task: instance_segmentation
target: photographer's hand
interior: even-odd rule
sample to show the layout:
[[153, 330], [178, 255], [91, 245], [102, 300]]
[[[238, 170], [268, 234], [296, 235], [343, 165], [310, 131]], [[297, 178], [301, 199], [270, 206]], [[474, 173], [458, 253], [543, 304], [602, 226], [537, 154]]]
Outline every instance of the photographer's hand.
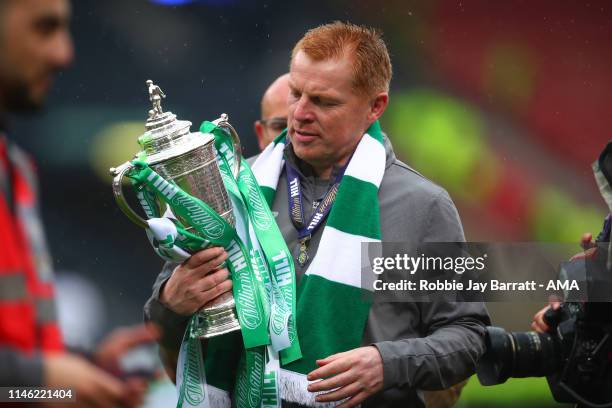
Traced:
[[591, 233], [584, 233], [581, 238], [580, 245], [584, 251], [579, 253], [575, 255], [571, 258], [572, 261], [582, 259], [588, 259], [594, 257], [596, 254], [597, 248], [597, 244], [593, 241]]
[[551, 300], [548, 305], [539, 311], [534, 315], [532, 325], [531, 323], [531, 328], [535, 331], [539, 333], [544, 333], [549, 331], [550, 327], [546, 323], [544, 319], [545, 313], [550, 309], [556, 310], [561, 306], [561, 301]]
[[[561, 302], [557, 300], [550, 300], [549, 305], [540, 310], [534, 315], [531, 327], [533, 330], [539, 333], [549, 332], [550, 328], [544, 320], [545, 313], [551, 308], [556, 311], [560, 306]], [[580, 245], [583, 251], [573, 256], [571, 259], [573, 261], [581, 259], [588, 259], [593, 257], [596, 255], [597, 245], [593, 240], [592, 233], [584, 233], [581, 238]]]
[[592, 233], [584, 233], [581, 238], [580, 246], [581, 244], [581, 246], [585, 251], [591, 248], [592, 248], [596, 247], [596, 243], [593, 240]]

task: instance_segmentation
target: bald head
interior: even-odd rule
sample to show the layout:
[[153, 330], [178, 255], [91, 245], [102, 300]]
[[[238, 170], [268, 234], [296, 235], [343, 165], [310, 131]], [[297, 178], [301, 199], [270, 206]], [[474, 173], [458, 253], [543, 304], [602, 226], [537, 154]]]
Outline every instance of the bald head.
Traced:
[[281, 116], [286, 117], [287, 113], [287, 98], [289, 91], [289, 74], [287, 73], [277, 78], [268, 88], [264, 94], [261, 101], [261, 116], [264, 120], [270, 117]]
[[261, 101], [261, 120], [255, 121], [255, 131], [257, 135], [260, 148], [262, 150], [286, 127], [287, 113], [288, 112], [287, 99], [289, 92], [289, 74], [284, 74], [275, 80], [268, 88], [264, 94]]

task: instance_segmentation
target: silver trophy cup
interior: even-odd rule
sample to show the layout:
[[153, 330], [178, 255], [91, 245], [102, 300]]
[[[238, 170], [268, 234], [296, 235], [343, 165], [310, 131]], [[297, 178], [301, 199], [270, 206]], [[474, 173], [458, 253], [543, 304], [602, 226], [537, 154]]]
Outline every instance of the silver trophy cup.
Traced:
[[[231, 203], [223, 182], [217, 162], [213, 135], [190, 132], [191, 122], [180, 120], [171, 112], [162, 112], [161, 99], [166, 97], [159, 87], [148, 79], [147, 84], [152, 105], [145, 127], [146, 131], [138, 140], [146, 154], [146, 162], [152, 169], [166, 180], [173, 182], [190, 195], [198, 198], [210, 206], [231, 225], [236, 226]], [[241, 329], [236, 314], [234, 298], [231, 293], [225, 293], [202, 308], [197, 314], [196, 334], [201, 338], [208, 338]], [[147, 222], [131, 208], [125, 198], [122, 187], [124, 177], [133, 167], [130, 161], [109, 170], [113, 176], [113, 191], [117, 204], [129, 219], [142, 228], [148, 228]], [[233, 127], [229, 124], [227, 115], [223, 114], [213, 123], [228, 130], [232, 137], [234, 148], [234, 159], [233, 174], [237, 177], [242, 157], [239, 137]], [[155, 203], [159, 214], [164, 214], [167, 209], [165, 202], [158, 198]], [[191, 232], [198, 234], [186, 221], [176, 216]]]

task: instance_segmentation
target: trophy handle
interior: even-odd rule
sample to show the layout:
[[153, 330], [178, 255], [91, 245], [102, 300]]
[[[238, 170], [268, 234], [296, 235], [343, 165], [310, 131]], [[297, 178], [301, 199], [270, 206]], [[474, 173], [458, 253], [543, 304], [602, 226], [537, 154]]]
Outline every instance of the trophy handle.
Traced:
[[237, 133], [233, 127], [228, 121], [228, 114], [222, 113], [219, 119], [212, 122], [217, 125], [225, 128], [229, 130], [232, 139], [233, 145], [234, 162], [233, 171], [234, 178], [237, 178], [239, 172], [242, 159], [242, 152], [241, 145], [239, 137]]
[[148, 223], [131, 208], [127, 202], [123, 193], [122, 186], [123, 178], [126, 173], [134, 167], [129, 161], [115, 168], [111, 168], [110, 172], [114, 177], [112, 185], [115, 200], [122, 211], [129, 219], [137, 225], [143, 228], [148, 228]]

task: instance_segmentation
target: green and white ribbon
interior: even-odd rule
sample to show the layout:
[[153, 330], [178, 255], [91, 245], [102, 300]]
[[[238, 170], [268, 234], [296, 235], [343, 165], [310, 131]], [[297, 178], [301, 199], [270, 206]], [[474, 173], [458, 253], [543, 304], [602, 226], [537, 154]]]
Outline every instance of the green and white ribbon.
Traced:
[[263, 304], [261, 283], [256, 279], [249, 260], [249, 252], [234, 229], [208, 205], [200, 200], [191, 196], [174, 184], [167, 181], [154, 171], [143, 161], [136, 160], [132, 163], [135, 169], [129, 176], [142, 184], [146, 184], [151, 190], [169, 204], [175, 214], [186, 220], [200, 235], [207, 238], [212, 244], [225, 247], [228, 253], [227, 264], [233, 279], [237, 310], [245, 342], [245, 347], [249, 348], [268, 344], [267, 318]]
[[[245, 348], [237, 377], [235, 391], [238, 407], [259, 407], [264, 402], [266, 406], [281, 406], [277, 385], [270, 394], [271, 379], [278, 378], [280, 370], [278, 352], [284, 350], [283, 361], [289, 363], [302, 357], [297, 339], [295, 319], [295, 272], [290, 254], [264, 198], [247, 163], [243, 162], [236, 180], [231, 173], [233, 155], [230, 136], [224, 129], [209, 122], [204, 122], [200, 131], [215, 135], [219, 168], [232, 201], [237, 222], [235, 230], [205, 203], [187, 194], [174, 184], [165, 180], [140, 160], [132, 161], [135, 168], [130, 175], [137, 189], [139, 199], [149, 218], [150, 231], [147, 232], [157, 253], [165, 259], [178, 260], [185, 259], [185, 254], [212, 245], [225, 246], [229, 256], [227, 262], [234, 285], [234, 295]], [[218, 396], [224, 392], [206, 384], [206, 367], [202, 362], [202, 351], [195, 330], [198, 321], [195, 315], [190, 323], [182, 345], [177, 370], [177, 385], [179, 389], [179, 407], [213, 407], [209, 394]], [[155, 204], [156, 195], [168, 204], [173, 213], [193, 226], [199, 235], [190, 234], [179, 221], [159, 217]], [[230, 400], [222, 396], [216, 400]]]
[[209, 122], [204, 122], [199, 130], [203, 133], [212, 133], [215, 137], [215, 142], [219, 157], [219, 166], [222, 176], [231, 195], [236, 199], [243, 198], [244, 207], [248, 211], [249, 229], [249, 238], [252, 245], [256, 268], [259, 269], [267, 288], [270, 307], [270, 332], [273, 349], [277, 351], [283, 350], [283, 363], [289, 363], [301, 358], [301, 352], [296, 338], [295, 321], [296, 290], [295, 271], [291, 255], [273, 217], [270, 209], [253, 173], [246, 162], [242, 161], [238, 177], [235, 181], [230, 172], [234, 158], [230, 136], [222, 129]]

